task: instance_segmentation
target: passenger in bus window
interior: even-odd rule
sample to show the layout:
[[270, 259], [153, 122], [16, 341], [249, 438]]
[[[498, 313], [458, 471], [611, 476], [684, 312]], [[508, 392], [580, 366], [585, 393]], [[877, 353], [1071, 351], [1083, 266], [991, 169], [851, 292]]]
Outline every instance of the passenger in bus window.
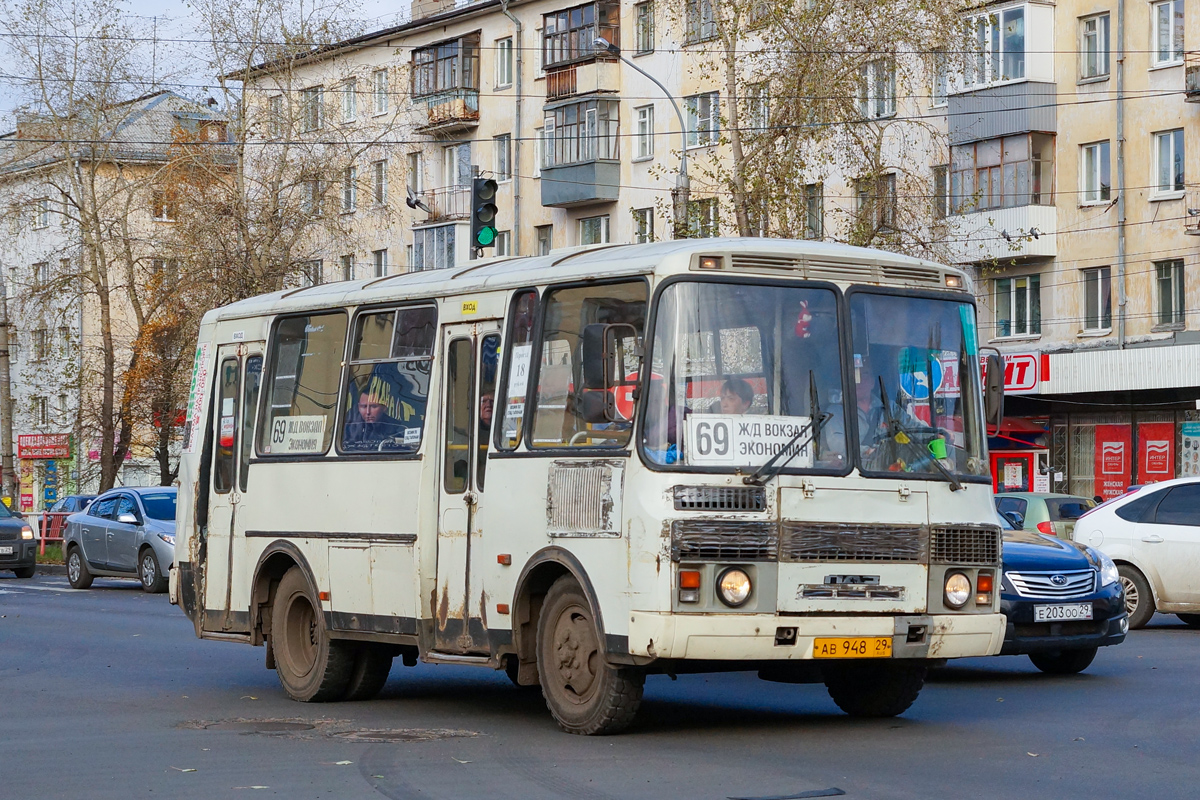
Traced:
[[731, 415], [740, 415], [748, 413], [754, 401], [754, 391], [749, 382], [740, 378], [729, 378], [724, 383], [721, 390], [720, 403], [720, 410], [722, 414]]
[[351, 414], [348, 414], [343, 442], [343, 449], [351, 451], [375, 451], [385, 449], [398, 449], [393, 443], [403, 448], [404, 426], [389, 414], [386, 399], [376, 392], [365, 391], [360, 394]]

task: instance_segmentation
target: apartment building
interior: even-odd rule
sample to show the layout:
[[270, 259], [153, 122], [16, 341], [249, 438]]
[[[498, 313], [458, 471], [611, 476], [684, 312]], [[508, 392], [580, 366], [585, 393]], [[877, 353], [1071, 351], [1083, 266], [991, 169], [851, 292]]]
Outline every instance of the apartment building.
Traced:
[[1006, 354], [1010, 389], [1009, 420], [992, 444], [997, 490], [1050, 490], [1110, 498], [1129, 485], [1200, 473], [1200, 282], [1196, 277], [1200, 200], [1194, 195], [1197, 109], [1199, 71], [1184, 41], [1200, 41], [1195, 14], [1185, 17], [1183, 1], [1071, 0], [1065, 3], [1009, 2], [987, 5], [969, 19], [978, 46], [951, 87], [948, 105], [951, 219], [957, 224], [961, 260], [977, 267], [982, 339]]

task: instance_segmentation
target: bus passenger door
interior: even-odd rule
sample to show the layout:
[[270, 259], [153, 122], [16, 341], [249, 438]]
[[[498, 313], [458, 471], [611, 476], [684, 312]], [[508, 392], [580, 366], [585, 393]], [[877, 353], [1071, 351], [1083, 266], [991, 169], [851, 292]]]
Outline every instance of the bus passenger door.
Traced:
[[249, 460], [252, 451], [254, 418], [262, 369], [261, 345], [256, 344], [254, 353], [247, 344], [225, 345], [218, 348], [212, 462], [206, 554], [204, 566], [205, 586], [203, 629], [213, 631], [234, 631], [236, 622], [231, 603], [234, 557], [233, 534], [237, 516], [237, 508], [247, 484]]
[[432, 611], [435, 621], [434, 650], [451, 653], [487, 653], [489, 649], [483, 605], [485, 601], [480, 569], [472, 561], [473, 542], [485, 533], [476, 526], [477, 513], [483, 498], [484, 476], [489, 439], [499, 346], [499, 319], [448, 325], [443, 327], [443, 390], [440, 447], [440, 476], [437, 552], [437, 587]]

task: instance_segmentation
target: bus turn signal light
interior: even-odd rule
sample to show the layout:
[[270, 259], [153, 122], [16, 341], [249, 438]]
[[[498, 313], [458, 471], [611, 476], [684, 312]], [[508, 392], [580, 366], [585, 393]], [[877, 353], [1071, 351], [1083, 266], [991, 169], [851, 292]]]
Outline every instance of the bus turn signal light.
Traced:
[[988, 607], [992, 606], [993, 588], [993, 575], [990, 573], [979, 573], [976, 578], [976, 590], [977, 592], [975, 600], [977, 606]]
[[701, 584], [701, 573], [697, 570], [681, 570], [679, 573], [679, 601], [682, 603], [695, 603], [699, 601], [700, 588]]
[[498, 564], [502, 565], [507, 566], [511, 565], [512, 561], [511, 554], [499, 554], [497, 557]]

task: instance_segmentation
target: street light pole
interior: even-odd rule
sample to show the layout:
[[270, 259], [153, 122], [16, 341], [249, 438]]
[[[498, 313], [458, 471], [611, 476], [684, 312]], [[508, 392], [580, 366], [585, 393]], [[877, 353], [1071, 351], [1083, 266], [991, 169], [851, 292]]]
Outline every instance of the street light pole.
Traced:
[[663, 93], [671, 104], [676, 114], [679, 125], [681, 142], [680, 163], [676, 189], [673, 194], [674, 239], [688, 238], [687, 210], [690, 197], [690, 185], [687, 166], [687, 132], [685, 120], [677, 101], [658, 79], [623, 56], [619, 47], [598, 36], [592, 44], [597, 48], [615, 56], [622, 62], [654, 83]]

